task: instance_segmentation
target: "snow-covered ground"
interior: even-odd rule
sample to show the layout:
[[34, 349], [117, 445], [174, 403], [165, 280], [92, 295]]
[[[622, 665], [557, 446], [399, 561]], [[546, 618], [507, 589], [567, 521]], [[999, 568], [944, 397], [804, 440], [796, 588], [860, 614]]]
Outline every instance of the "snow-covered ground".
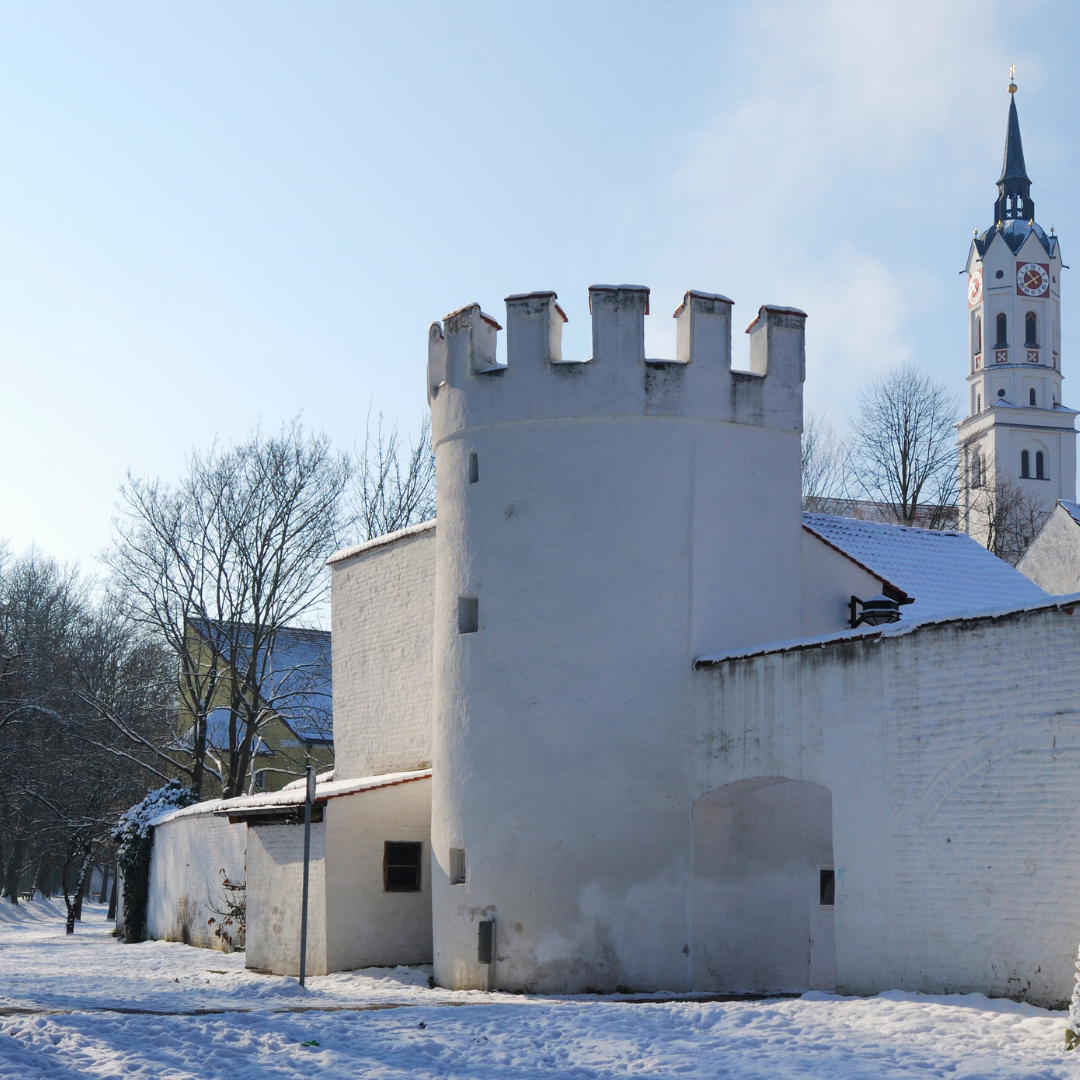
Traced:
[[935, 1077], [1080, 1078], [1080, 1051], [1064, 1051], [1064, 1014], [977, 996], [934, 997], [895, 992], [868, 999], [812, 994], [796, 999], [755, 1002], [634, 1002], [597, 997], [551, 998], [430, 990], [430, 968], [379, 969], [311, 978], [305, 991], [293, 980], [245, 972], [242, 954], [227, 955], [159, 941], [127, 946], [112, 939], [102, 906], [90, 904], [73, 937], [63, 935], [63, 906], [43, 901], [16, 908], [0, 903], [0, 1076], [57, 1080], [93, 1077], [199, 1078], [460, 1077], [613, 1077], [866, 1078]]

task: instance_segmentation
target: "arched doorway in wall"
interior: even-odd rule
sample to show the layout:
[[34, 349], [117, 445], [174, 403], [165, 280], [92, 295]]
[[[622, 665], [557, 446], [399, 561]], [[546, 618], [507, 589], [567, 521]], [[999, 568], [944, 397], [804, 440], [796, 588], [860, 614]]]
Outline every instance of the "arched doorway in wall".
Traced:
[[801, 992], [812, 989], [832, 990], [835, 984], [833, 906], [835, 883], [832, 848], [832, 793], [818, 785], [779, 778], [760, 778], [730, 784], [707, 793], [694, 803], [692, 823], [693, 867], [692, 894], [692, 984], [695, 991], [730, 992]]

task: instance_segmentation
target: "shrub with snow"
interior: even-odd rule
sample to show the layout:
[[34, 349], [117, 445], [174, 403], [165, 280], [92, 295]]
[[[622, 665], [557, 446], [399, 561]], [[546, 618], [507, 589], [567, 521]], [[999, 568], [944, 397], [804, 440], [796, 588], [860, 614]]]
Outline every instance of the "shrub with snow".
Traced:
[[1065, 1042], [1067, 1049], [1073, 1049], [1080, 1045], [1080, 950], [1078, 950], [1078, 958], [1075, 966], [1077, 974], [1074, 979], [1074, 987], [1070, 1005], [1068, 1019], [1066, 1023]]
[[113, 832], [113, 839], [118, 842], [118, 864], [123, 876], [123, 895], [125, 936], [128, 942], [138, 942], [144, 939], [148, 895], [150, 860], [153, 838], [153, 821], [171, 810], [193, 805], [197, 800], [192, 790], [182, 786], [178, 780], [172, 780], [166, 785], [147, 794], [144, 799], [123, 814]]

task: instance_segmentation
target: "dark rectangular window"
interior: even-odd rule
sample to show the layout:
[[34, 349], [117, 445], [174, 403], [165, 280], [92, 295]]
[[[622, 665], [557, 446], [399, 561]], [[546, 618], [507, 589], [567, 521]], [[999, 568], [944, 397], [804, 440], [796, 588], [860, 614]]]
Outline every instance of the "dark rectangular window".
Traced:
[[819, 894], [821, 906], [834, 906], [835, 900], [835, 871], [832, 869], [822, 868], [820, 871], [820, 877]]
[[468, 483], [474, 483], [478, 482], [478, 455], [474, 452], [469, 454], [468, 461]]
[[384, 891], [421, 891], [421, 873], [422, 843], [386, 842], [384, 849]]
[[478, 598], [460, 597], [458, 602], [459, 618], [459, 634], [478, 633]]

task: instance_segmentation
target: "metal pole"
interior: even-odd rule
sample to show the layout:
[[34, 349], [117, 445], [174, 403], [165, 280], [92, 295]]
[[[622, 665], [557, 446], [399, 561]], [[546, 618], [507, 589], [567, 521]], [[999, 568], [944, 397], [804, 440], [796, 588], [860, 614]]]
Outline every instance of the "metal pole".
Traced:
[[312, 804], [315, 799], [315, 769], [309, 765], [307, 769], [307, 779], [305, 805], [304, 861], [303, 870], [302, 907], [300, 947], [299, 984], [302, 988], [305, 984], [308, 914], [310, 842]]

